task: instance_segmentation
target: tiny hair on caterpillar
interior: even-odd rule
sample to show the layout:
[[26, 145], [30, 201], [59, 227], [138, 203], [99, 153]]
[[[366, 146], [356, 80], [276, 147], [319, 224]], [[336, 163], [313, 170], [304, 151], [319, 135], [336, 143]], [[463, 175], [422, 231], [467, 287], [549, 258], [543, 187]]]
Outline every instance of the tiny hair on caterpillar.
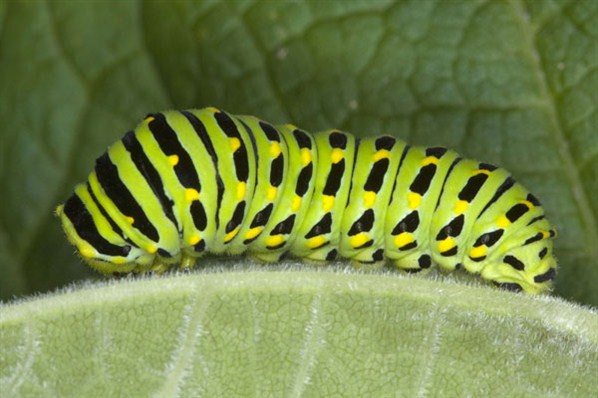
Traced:
[[387, 263], [412, 274], [435, 266], [444, 271], [462, 269], [500, 287], [534, 294], [548, 292], [557, 273], [553, 249], [554, 228], [547, 219], [540, 202], [505, 170], [487, 163], [460, 157], [456, 152], [442, 147], [411, 146], [391, 136], [359, 138], [335, 129], [311, 134], [291, 124], [274, 125], [252, 116], [236, 116], [214, 107], [151, 114], [100, 155], [86, 181], [77, 185], [72, 196], [56, 209], [68, 239], [88, 265], [106, 274], [162, 272], [173, 266], [189, 269], [205, 253], [238, 255], [245, 252], [262, 261], [275, 262], [284, 254], [323, 262], [343, 258], [351, 259], [356, 266], [376, 268]]

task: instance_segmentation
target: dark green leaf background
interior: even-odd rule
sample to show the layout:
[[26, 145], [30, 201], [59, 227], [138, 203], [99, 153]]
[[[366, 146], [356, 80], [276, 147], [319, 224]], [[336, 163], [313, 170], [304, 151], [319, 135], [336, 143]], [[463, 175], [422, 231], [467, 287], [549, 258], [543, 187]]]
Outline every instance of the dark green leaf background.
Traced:
[[85, 178], [99, 153], [151, 111], [216, 105], [234, 113], [254, 114], [273, 122], [291, 122], [309, 130], [338, 127], [362, 136], [390, 133], [416, 144], [450, 146], [465, 155], [504, 166], [540, 198], [559, 232], [556, 247], [559, 265], [556, 294], [583, 303], [598, 304], [598, 73], [598, 2], [592, 1], [425, 1], [249, 1], [201, 2], [107, 1], [0, 1], [0, 198], [0, 286], [2, 299], [48, 290], [93, 275], [72, 253], [52, 212], [67, 196], [75, 183]]

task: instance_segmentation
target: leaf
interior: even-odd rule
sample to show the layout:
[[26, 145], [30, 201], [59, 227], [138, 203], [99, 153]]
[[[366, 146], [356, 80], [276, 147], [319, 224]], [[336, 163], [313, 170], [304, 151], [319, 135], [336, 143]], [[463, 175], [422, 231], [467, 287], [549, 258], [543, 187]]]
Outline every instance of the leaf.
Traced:
[[291, 122], [310, 130], [339, 127], [363, 136], [390, 132], [414, 144], [451, 146], [466, 156], [502, 165], [542, 200], [549, 217], [561, 232], [555, 246], [560, 265], [556, 292], [563, 297], [598, 306], [598, 200], [598, 135], [595, 130], [598, 123], [598, 3], [590, 0], [549, 2], [480, 0], [465, 2], [422, 1], [279, 2], [265, 1], [156, 2], [152, 1], [94, 2], [51, 1], [0, 2], [0, 158], [0, 190], [0, 294], [4, 299], [49, 290], [92, 275], [73, 255], [51, 211], [68, 196], [75, 182], [83, 180], [101, 152], [150, 111], [216, 105], [240, 114], [253, 113], [272, 122]]
[[520, 295], [489, 288], [387, 275], [363, 275], [309, 270], [234, 272], [219, 272], [90, 285], [0, 308], [0, 387], [9, 396], [326, 396], [405, 396], [428, 395], [459, 396], [590, 396], [598, 387], [598, 313], [552, 298]]

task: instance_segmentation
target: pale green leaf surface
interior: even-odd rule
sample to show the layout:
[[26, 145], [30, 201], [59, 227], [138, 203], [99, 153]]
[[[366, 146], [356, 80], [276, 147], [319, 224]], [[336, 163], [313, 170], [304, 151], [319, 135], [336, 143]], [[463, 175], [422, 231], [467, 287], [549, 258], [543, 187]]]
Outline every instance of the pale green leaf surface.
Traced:
[[0, 385], [6, 396], [256, 396], [304, 397], [341, 396], [591, 396], [598, 388], [598, 313], [554, 298], [518, 295], [485, 287], [401, 277], [395, 274], [371, 275], [303, 269], [285, 271], [219, 272], [97, 284], [0, 307]]

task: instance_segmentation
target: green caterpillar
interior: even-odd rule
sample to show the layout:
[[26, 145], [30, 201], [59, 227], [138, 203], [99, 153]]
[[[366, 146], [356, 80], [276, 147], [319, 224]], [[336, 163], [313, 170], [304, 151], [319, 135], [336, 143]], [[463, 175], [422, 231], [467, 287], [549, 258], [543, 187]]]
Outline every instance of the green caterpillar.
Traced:
[[552, 251], [552, 239], [557, 233], [546, 219], [539, 201], [500, 167], [460, 157], [456, 152], [443, 148], [411, 146], [390, 136], [359, 139], [337, 130], [309, 134], [292, 125], [274, 126], [252, 116], [234, 116], [214, 107], [198, 110], [174, 111], [152, 114], [99, 157], [86, 182], [76, 186], [74, 193], [57, 211], [67, 237], [87, 263], [103, 273], [160, 272], [178, 263], [182, 267], [192, 267], [198, 257], [207, 252], [234, 254], [246, 253], [271, 263], [287, 252], [302, 258], [325, 261], [343, 257], [368, 267], [391, 262], [403, 271], [418, 272], [436, 264], [443, 270], [463, 269], [508, 290], [538, 293], [549, 291], [557, 270]]

